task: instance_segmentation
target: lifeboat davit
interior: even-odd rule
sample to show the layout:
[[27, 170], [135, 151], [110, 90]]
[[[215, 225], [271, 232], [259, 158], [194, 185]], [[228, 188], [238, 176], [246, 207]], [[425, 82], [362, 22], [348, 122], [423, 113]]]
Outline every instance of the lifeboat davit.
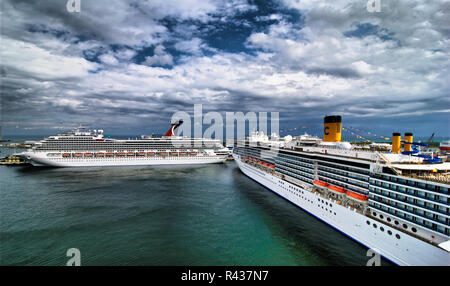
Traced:
[[325, 182], [318, 180], [314, 180], [314, 184], [317, 186], [321, 187], [325, 187], [326, 188], [329, 184]]
[[331, 185], [328, 185], [328, 189], [333, 192], [341, 194], [345, 193], [347, 191], [343, 188], [338, 186]]
[[346, 195], [349, 197], [353, 199], [355, 199], [361, 201], [366, 201], [368, 200], [368, 196], [366, 195], [360, 194], [355, 192], [349, 191], [348, 192], [347, 190]]

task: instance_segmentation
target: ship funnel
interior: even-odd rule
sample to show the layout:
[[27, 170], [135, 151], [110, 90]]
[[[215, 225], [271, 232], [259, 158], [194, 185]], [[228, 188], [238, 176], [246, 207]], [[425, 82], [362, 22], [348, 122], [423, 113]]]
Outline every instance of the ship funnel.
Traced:
[[342, 121], [342, 117], [338, 115], [334, 115], [332, 116], [326, 116], [324, 119], [324, 142], [341, 142], [341, 130], [342, 126], [341, 121]]
[[400, 153], [401, 145], [401, 134], [396, 132], [392, 134], [392, 153], [394, 154], [398, 154]]
[[[405, 138], [404, 151], [408, 152], [412, 151], [412, 147], [411, 149], [412, 144], [407, 144], [413, 142], [413, 133], [405, 133]], [[407, 141], [408, 143], [406, 143]]]
[[180, 121], [177, 121], [171, 124], [171, 125], [170, 129], [166, 132], [165, 136], [177, 136], [178, 128], [183, 122], [183, 120], [178, 120]]

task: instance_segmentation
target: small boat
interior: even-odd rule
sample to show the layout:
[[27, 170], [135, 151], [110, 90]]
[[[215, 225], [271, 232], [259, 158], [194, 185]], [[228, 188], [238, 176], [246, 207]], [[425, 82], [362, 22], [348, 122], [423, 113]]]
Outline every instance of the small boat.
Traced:
[[145, 152], [140, 152], [136, 154], [139, 156], [145, 156]]
[[329, 184], [325, 182], [318, 180], [314, 180], [314, 185], [321, 187], [325, 187], [326, 188]]
[[65, 158], [72, 156], [71, 155], [70, 153], [64, 153], [63, 152], [62, 157], [66, 157]]
[[197, 155], [199, 153], [197, 152], [189, 152], [190, 155]]
[[158, 152], [158, 155], [163, 156], [167, 155], [167, 152]]
[[134, 157], [135, 155], [135, 153], [133, 152], [128, 152], [127, 155], [129, 157]]
[[333, 192], [336, 193], [342, 194], [346, 192], [347, 191], [343, 188], [338, 186], [330, 185], [328, 185], [328, 189]]
[[106, 156], [109, 157], [113, 157], [114, 155], [114, 153], [111, 153], [110, 152], [106, 153]]
[[147, 152], [147, 156], [154, 156], [155, 154], [155, 152]]
[[187, 155], [187, 152], [179, 152], [180, 157], [181, 156], [183, 156]]
[[117, 156], [125, 156], [125, 153], [121, 152], [117, 153]]
[[103, 153], [96, 153], [95, 156], [98, 157], [103, 157], [106, 155]]
[[366, 201], [368, 200], [368, 196], [366, 195], [360, 194], [355, 192], [349, 191], [347, 191], [346, 194], [349, 198], [358, 200], [359, 201]]
[[93, 155], [93, 153], [85, 153], [84, 156], [87, 157], [92, 157]]
[[83, 157], [83, 154], [81, 153], [74, 153], [74, 155], [73, 153], [74, 157]]
[[178, 154], [178, 152], [170, 152], [170, 155], [175, 156], [179, 155]]

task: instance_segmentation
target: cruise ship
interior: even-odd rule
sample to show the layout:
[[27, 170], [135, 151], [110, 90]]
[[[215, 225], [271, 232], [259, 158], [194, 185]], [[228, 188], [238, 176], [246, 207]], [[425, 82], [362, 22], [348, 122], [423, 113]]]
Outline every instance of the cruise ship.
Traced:
[[237, 141], [233, 151], [233, 156], [241, 171], [249, 177], [335, 229], [398, 265], [450, 265], [449, 215], [450, 201], [449, 191], [450, 187], [450, 163], [421, 152], [420, 147], [426, 144], [413, 142], [413, 133], [406, 133], [402, 141], [400, 133], [393, 133], [391, 149], [383, 151], [341, 141], [342, 116], [325, 116], [323, 139], [305, 134], [297, 138], [289, 136], [282, 138], [275, 135], [269, 136], [254, 131], [249, 137]]
[[218, 139], [190, 138], [182, 136], [177, 136], [177, 130], [183, 121], [178, 121], [173, 124], [164, 136], [156, 137], [144, 135], [139, 139], [131, 139], [125, 140], [109, 138], [103, 134], [103, 130], [88, 130], [80, 128], [70, 132], [51, 136], [35, 143], [31, 149], [17, 155], [36, 166], [73, 167], [104, 166], [135, 166], [181, 164], [199, 164], [222, 163], [226, 160], [229, 152]]

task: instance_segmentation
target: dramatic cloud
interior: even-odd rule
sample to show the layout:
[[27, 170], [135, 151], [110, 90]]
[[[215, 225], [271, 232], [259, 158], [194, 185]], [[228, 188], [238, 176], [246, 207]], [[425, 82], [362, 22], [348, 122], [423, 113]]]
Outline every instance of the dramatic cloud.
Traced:
[[305, 0], [255, 1], [184, 0], [174, 1], [81, 1], [81, 13], [68, 13], [65, 1], [18, 1], [6, 0], [2, 2], [1, 59], [1, 118], [5, 133], [23, 133], [29, 129], [40, 132], [82, 124], [121, 133], [162, 132], [175, 111], [193, 112], [193, 104], [202, 103], [204, 111], [279, 111], [282, 128], [303, 125], [320, 126], [322, 115], [334, 113], [342, 114], [346, 122], [389, 134], [393, 129], [403, 131], [407, 129], [426, 135], [432, 130], [448, 137], [450, 104], [449, 61], [450, 29], [448, 25], [450, 6], [449, 1], [382, 1], [381, 13], [368, 13], [365, 1], [309, 1]]

